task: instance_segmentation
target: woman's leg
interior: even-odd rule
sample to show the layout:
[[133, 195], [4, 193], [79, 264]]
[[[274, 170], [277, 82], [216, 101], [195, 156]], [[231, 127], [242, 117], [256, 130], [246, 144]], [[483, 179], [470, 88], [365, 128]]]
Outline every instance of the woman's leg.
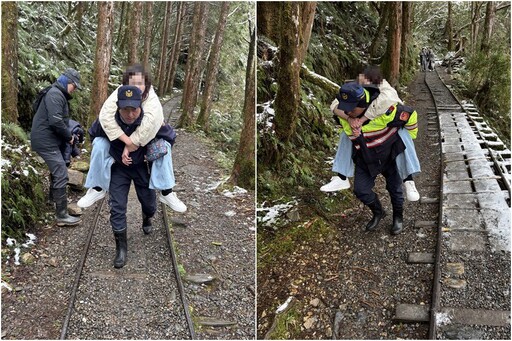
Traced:
[[151, 169], [151, 174], [149, 188], [162, 191], [158, 195], [158, 199], [175, 211], [183, 213], [187, 210], [186, 206], [176, 195], [172, 190], [175, 185], [175, 179], [172, 160], [172, 146], [166, 141], [167, 150], [168, 150], [167, 154], [153, 162]]
[[335, 158], [333, 164], [332, 171], [338, 174], [331, 178], [331, 182], [321, 187], [320, 190], [324, 192], [328, 192], [337, 191], [350, 188], [350, 183], [346, 177], [354, 177], [354, 164], [352, 158], [352, 143], [343, 130], [340, 134], [340, 138]]
[[87, 194], [79, 200], [77, 204], [79, 207], [86, 208], [90, 206], [100, 199], [104, 197], [106, 193], [109, 189], [111, 176], [111, 167], [114, 161], [114, 159], [109, 155], [110, 143], [107, 138], [98, 137], [93, 140], [90, 162], [90, 166], [84, 187], [88, 188]]
[[421, 172], [420, 164], [416, 153], [414, 143], [410, 135], [406, 129], [399, 129], [399, 135], [404, 143], [406, 147], [405, 151], [397, 156], [396, 161], [397, 168], [400, 176], [403, 180], [407, 198], [410, 201], [415, 201], [419, 200], [420, 196], [416, 188], [414, 181], [412, 177], [417, 174]]

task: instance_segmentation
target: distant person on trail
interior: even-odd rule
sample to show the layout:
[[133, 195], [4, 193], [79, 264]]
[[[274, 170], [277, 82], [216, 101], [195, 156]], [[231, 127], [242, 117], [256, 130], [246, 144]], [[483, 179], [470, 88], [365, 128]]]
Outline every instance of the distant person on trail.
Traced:
[[33, 151], [37, 152], [44, 160], [50, 171], [50, 196], [55, 203], [56, 207], [55, 213], [56, 217], [56, 222], [58, 226], [74, 226], [80, 223], [82, 219], [68, 215], [67, 186], [69, 178], [66, 163], [60, 149], [66, 144], [73, 145], [74, 141], [74, 137], [69, 129], [69, 122], [70, 118], [69, 109], [69, 102], [72, 98], [71, 94], [77, 89], [81, 89], [80, 82], [80, 76], [79, 72], [72, 68], [68, 68], [59, 76], [57, 80], [40, 100], [37, 106], [35, 115], [32, 122], [31, 135], [31, 146]]
[[427, 56], [427, 62], [429, 72], [434, 70], [435, 62], [435, 57], [433, 52], [432, 49], [428, 49]]
[[[378, 93], [361, 118], [352, 118], [338, 108], [339, 102], [336, 98], [331, 105], [331, 111], [336, 115], [338, 122], [340, 118], [348, 121], [352, 130], [352, 134], [357, 137], [360, 134], [362, 125], [369, 120], [372, 120], [384, 114], [390, 106], [398, 104], [403, 104], [396, 91], [381, 75], [380, 70], [377, 66], [369, 66], [358, 76], [358, 82], [366, 88], [378, 88]], [[340, 134], [340, 138], [332, 169], [337, 174], [331, 178], [331, 182], [321, 187], [321, 191], [328, 192], [337, 191], [350, 188], [350, 184], [347, 177], [354, 177], [354, 164], [352, 159], [353, 151], [352, 153], [353, 146], [343, 129]], [[399, 129], [399, 134], [406, 146], [405, 152], [397, 156], [396, 163], [406, 191], [408, 201], [415, 201], [419, 200], [420, 196], [417, 190], [412, 176], [421, 171], [419, 162], [411, 135], [403, 129]]]
[[[139, 63], [127, 68], [123, 75], [123, 85], [135, 85], [142, 91], [142, 107], [145, 114], [140, 126], [135, 130], [131, 136], [127, 136], [116, 122], [115, 115], [117, 108], [117, 90], [112, 93], [103, 105], [99, 115], [99, 119], [108, 139], [98, 138], [94, 139], [91, 155], [91, 162], [85, 185], [88, 190], [85, 196], [78, 201], [78, 206], [84, 208], [89, 207], [97, 201], [103, 198], [109, 190], [110, 176], [110, 167], [114, 161], [108, 152], [109, 142], [118, 139], [125, 143], [124, 153], [132, 152], [147, 145], [153, 138], [164, 122], [162, 106], [151, 84], [151, 80], [149, 75]], [[171, 145], [166, 143], [167, 154], [152, 163], [150, 188], [162, 191], [158, 195], [159, 200], [175, 211], [182, 213], [186, 211], [187, 207], [176, 195], [172, 190], [175, 185], [175, 179], [172, 162]]]
[[[110, 200], [110, 220], [116, 243], [116, 255], [114, 261], [114, 268], [121, 268], [126, 264], [127, 248], [127, 221], [126, 216], [128, 197], [130, 186], [133, 180], [138, 199], [141, 204], [143, 218], [142, 229], [145, 235], [151, 233], [152, 229], [151, 219], [156, 211], [156, 196], [154, 190], [149, 188], [150, 176], [147, 163], [145, 159], [147, 148], [142, 146], [131, 152], [125, 153], [126, 145], [120, 138], [109, 142], [109, 153], [115, 161], [111, 167], [111, 177], [109, 186]], [[142, 93], [137, 86], [125, 85], [118, 88], [117, 105], [118, 109], [115, 115], [115, 119], [126, 136], [131, 136], [141, 124], [144, 114], [142, 107]], [[172, 145], [175, 138], [172, 128], [168, 125], [162, 125], [155, 137], [163, 139]], [[108, 137], [97, 118], [89, 130], [90, 138]]]
[[421, 50], [420, 55], [420, 61], [421, 71], [424, 72], [427, 70], [427, 50], [424, 46]]
[[[355, 170], [354, 191], [357, 198], [370, 208], [373, 214], [372, 220], [366, 226], [366, 231], [374, 231], [385, 213], [377, 195], [373, 192], [376, 176], [381, 173], [386, 179], [386, 188], [390, 195], [393, 208], [393, 223], [390, 230], [391, 234], [398, 235], [403, 229], [403, 196], [400, 177], [395, 160], [398, 154], [405, 152], [406, 147], [398, 132], [401, 128], [405, 128], [414, 138], [417, 133], [417, 113], [411, 108], [398, 103], [389, 107], [385, 114], [378, 116], [362, 126], [361, 131], [357, 136], [353, 132], [349, 122], [344, 119], [340, 119], [343, 129], [353, 144]], [[372, 87], [363, 88], [360, 84], [353, 82], [342, 85], [338, 97], [339, 102], [338, 109], [342, 110], [351, 118], [362, 118], [365, 111], [379, 95], [379, 89]]]

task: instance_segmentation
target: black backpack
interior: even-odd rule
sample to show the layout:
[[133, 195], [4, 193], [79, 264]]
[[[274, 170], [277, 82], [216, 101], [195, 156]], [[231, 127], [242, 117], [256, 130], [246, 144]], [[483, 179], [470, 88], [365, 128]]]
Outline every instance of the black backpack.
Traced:
[[52, 85], [50, 85], [42, 90], [37, 94], [35, 99], [32, 105], [32, 107], [34, 114], [36, 113], [40, 104], [42, 100], [46, 94], [52, 87]]

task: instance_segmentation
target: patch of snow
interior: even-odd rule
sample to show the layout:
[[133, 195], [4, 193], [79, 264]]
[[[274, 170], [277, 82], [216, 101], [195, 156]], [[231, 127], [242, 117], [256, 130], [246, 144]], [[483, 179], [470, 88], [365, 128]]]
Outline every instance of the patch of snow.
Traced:
[[229, 212], [225, 212], [224, 215], [228, 217], [232, 217], [236, 215], [236, 212], [234, 211], [227, 211]]
[[436, 315], [436, 325], [439, 326], [445, 325], [451, 323], [451, 319], [452, 317], [447, 313], [442, 312], [438, 312]]
[[12, 246], [17, 244], [15, 243], [17, 243], [15, 239], [9, 237], [9, 238], [6, 239], [6, 245], [8, 246]]
[[22, 172], [25, 177], [28, 177], [29, 175], [29, 171], [27, 170], [23, 170]]
[[29, 239], [23, 244], [22, 243], [22, 247], [28, 248], [31, 245], [35, 245], [34, 241], [38, 239], [37, 238], [34, 234], [26, 233]]
[[16, 248], [15, 249], [15, 260], [14, 264], [16, 265], [20, 265], [19, 258], [20, 260], [20, 248], [18, 247]]
[[225, 190], [221, 193], [225, 196], [230, 198], [234, 198], [234, 197], [246, 194], [248, 191], [240, 187], [236, 186], [232, 189], [234, 190], [232, 191]]
[[257, 217], [258, 222], [263, 224], [263, 226], [271, 226], [276, 223], [278, 218], [281, 214], [285, 213], [295, 205], [298, 203], [295, 200], [284, 204], [280, 204], [267, 208], [263, 207], [257, 208], [257, 212], [268, 212], [262, 217]]
[[286, 310], [286, 309], [292, 300], [293, 298], [293, 296], [290, 296], [282, 305], [277, 308], [276, 313], [277, 314], [281, 313]]

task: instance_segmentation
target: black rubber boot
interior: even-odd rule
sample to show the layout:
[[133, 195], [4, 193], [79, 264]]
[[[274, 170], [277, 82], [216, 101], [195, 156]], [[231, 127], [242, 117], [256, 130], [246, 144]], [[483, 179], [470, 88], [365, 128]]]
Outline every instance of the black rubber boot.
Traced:
[[143, 212], [142, 217], [143, 215], [142, 229], [144, 233], [145, 234], [147, 235], [151, 233], [153, 229], [152, 223], [151, 221], [151, 217], [146, 216]]
[[114, 267], [117, 268], [121, 268], [126, 264], [127, 252], [127, 229], [126, 227], [123, 231], [117, 232], [119, 231], [114, 231], [114, 235], [116, 243], [116, 255], [114, 261]]
[[53, 198], [56, 204], [56, 222], [58, 226], [73, 226], [77, 225], [81, 222], [80, 218], [68, 215], [66, 187], [63, 188], [55, 188], [51, 191], [53, 191]]
[[393, 224], [390, 230], [391, 234], [393, 235], [397, 235], [402, 232], [403, 228], [403, 208], [402, 206], [400, 207], [393, 207]]
[[381, 219], [385, 217], [386, 215], [378, 198], [377, 196], [376, 199], [371, 203], [367, 205], [371, 210], [373, 214], [373, 216], [371, 220], [366, 226], [366, 231], [374, 231], [377, 227]]

